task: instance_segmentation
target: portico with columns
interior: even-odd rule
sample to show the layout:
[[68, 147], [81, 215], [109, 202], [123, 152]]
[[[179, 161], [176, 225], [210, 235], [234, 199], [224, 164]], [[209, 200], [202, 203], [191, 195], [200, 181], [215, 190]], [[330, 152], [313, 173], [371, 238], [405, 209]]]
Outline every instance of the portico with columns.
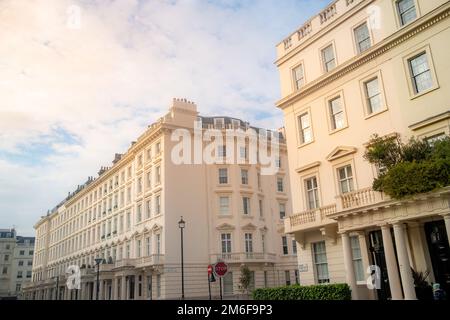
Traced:
[[438, 191], [420, 195], [404, 200], [387, 200], [371, 205], [333, 213], [327, 217], [338, 222], [338, 229], [342, 239], [342, 247], [346, 281], [352, 289], [352, 299], [359, 299], [358, 295], [362, 288], [358, 286], [355, 275], [352, 252], [349, 235], [357, 233], [359, 236], [361, 252], [365, 271], [368, 266], [377, 264], [371, 256], [370, 247], [367, 243], [371, 232], [381, 232], [383, 258], [387, 275], [386, 279], [389, 284], [390, 298], [394, 300], [413, 300], [417, 299], [412, 271], [430, 271], [428, 282], [432, 283], [437, 282], [443, 277], [435, 274], [432, 269], [440, 268], [432, 263], [440, 257], [432, 257], [433, 253], [429, 246], [433, 239], [426, 239], [434, 235], [426, 234], [425, 225], [436, 223], [445, 224], [445, 236], [442, 232], [438, 235], [442, 242], [444, 237], [448, 247], [450, 235], [450, 188], [445, 188]]

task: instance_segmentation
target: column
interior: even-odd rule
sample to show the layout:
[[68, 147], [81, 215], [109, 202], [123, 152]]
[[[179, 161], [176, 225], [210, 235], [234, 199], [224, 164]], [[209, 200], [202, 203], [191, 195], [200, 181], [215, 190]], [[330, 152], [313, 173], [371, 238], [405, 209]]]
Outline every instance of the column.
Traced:
[[95, 280], [93, 282], [93, 300], [96, 300], [97, 298], [97, 291], [98, 283], [95, 277]]
[[80, 284], [80, 289], [78, 291], [78, 300], [84, 300], [84, 285], [81, 281]]
[[450, 213], [448, 214], [447, 214], [443, 216], [445, 224], [447, 236], [447, 238], [450, 245]]
[[139, 294], [139, 276], [137, 273], [134, 277], [134, 300], [138, 300], [140, 299]]
[[414, 258], [414, 265], [411, 266], [416, 269], [414, 270], [420, 271], [429, 270], [430, 274], [428, 280], [434, 284], [435, 280], [431, 260], [428, 247], [423, 223], [415, 222], [407, 222], [408, 230], [408, 235], [410, 239], [410, 243], [413, 243], [412, 249]]
[[148, 281], [147, 276], [144, 270], [142, 277], [142, 299], [144, 300], [148, 300]]
[[119, 300], [119, 284], [120, 278], [116, 277], [114, 277], [113, 280], [113, 300]]
[[[369, 253], [368, 246], [366, 238], [366, 235], [364, 231], [359, 231], [355, 233], [357, 233], [360, 246], [362, 262], [363, 263], [363, 267], [365, 274], [366, 274], [368, 267], [371, 265], [369, 257]], [[377, 291], [373, 290], [367, 290], [369, 291], [368, 296], [368, 298], [373, 300], [376, 299], [375, 292]]]
[[415, 291], [414, 282], [411, 269], [408, 253], [406, 245], [405, 230], [405, 225], [402, 223], [395, 223], [394, 226], [394, 230], [395, 240], [397, 252], [399, 263], [400, 273], [402, 281], [403, 288], [405, 300], [415, 300], [417, 299]]
[[122, 276], [121, 294], [121, 300], [128, 300], [128, 282], [125, 275]]
[[344, 262], [346, 274], [346, 280], [351, 289], [352, 300], [358, 300], [358, 291], [356, 279], [354, 269], [352, 254], [350, 239], [348, 233], [342, 233], [341, 235], [343, 248], [343, 252]]
[[393, 300], [402, 300], [403, 296], [398, 272], [397, 265], [392, 238], [390, 230], [390, 226], [386, 224], [386, 225], [381, 226], [383, 242], [384, 251], [387, 268], [390, 288], [391, 294]]
[[100, 288], [99, 296], [99, 300], [104, 300], [104, 280], [100, 280], [100, 284], [99, 288]]

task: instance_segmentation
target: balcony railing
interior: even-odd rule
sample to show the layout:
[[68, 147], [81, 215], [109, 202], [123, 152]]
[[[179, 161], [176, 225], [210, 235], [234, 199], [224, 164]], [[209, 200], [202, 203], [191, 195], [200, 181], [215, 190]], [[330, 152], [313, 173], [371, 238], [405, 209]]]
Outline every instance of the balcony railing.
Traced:
[[115, 268], [125, 267], [129, 266], [136, 267], [143, 267], [148, 266], [159, 265], [164, 264], [165, 260], [163, 254], [151, 254], [153, 255], [137, 258], [132, 258], [117, 260], [115, 263]]
[[126, 258], [126, 259], [117, 260], [115, 263], [115, 268], [117, 268], [129, 266], [135, 266], [134, 261], [135, 259]]
[[136, 267], [140, 267], [156, 265], [164, 264], [164, 255], [160, 254], [152, 254], [152, 255], [135, 259], [135, 263]]
[[289, 221], [290, 227], [293, 228], [303, 225], [314, 223], [318, 223], [319, 224], [323, 222], [327, 219], [327, 215], [331, 214], [336, 212], [336, 204], [326, 206], [319, 208], [310, 210], [297, 214], [288, 217]]
[[369, 187], [367, 188], [361, 189], [351, 192], [343, 194], [339, 196], [341, 204], [343, 210], [348, 209], [365, 206], [377, 203], [389, 199], [386, 195], [380, 192], [375, 191]]
[[252, 261], [256, 262], [261, 261], [261, 262], [266, 261], [275, 261], [276, 259], [276, 254], [271, 253], [253, 252], [244, 252], [242, 253], [229, 253], [215, 254], [211, 255], [212, 262], [213, 261], [219, 261], [219, 260], [232, 263], [233, 262], [241, 262], [248, 261], [246, 262]]

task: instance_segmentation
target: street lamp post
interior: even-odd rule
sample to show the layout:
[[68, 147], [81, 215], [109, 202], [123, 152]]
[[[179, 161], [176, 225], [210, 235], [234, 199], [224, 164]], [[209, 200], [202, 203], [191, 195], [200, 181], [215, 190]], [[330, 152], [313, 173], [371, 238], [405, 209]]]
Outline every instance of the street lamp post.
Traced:
[[180, 297], [184, 300], [185, 297], [184, 292], [184, 259], [183, 236], [183, 230], [185, 227], [185, 220], [184, 222], [182, 215], [181, 218], [179, 222], [178, 223], [179, 229], [180, 227], [181, 237], [181, 259], [182, 285], [182, 297]]
[[97, 277], [96, 294], [96, 300], [99, 300], [99, 287], [100, 283], [99, 278], [100, 267], [100, 263], [101, 263], [103, 259], [99, 258], [96, 258], [95, 260], [97, 268]]

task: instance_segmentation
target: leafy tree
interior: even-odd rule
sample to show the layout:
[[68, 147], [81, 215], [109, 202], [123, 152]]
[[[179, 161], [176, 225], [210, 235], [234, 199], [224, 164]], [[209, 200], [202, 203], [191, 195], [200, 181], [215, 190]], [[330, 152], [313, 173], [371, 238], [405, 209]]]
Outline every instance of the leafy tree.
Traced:
[[249, 291], [252, 279], [252, 274], [250, 270], [247, 265], [242, 265], [240, 269], [241, 274], [239, 280], [239, 286], [242, 292], [247, 294], [247, 296], [249, 295]]
[[364, 157], [371, 163], [387, 169], [373, 182], [373, 189], [384, 192], [394, 198], [398, 199], [415, 194], [427, 192], [450, 185], [450, 137], [445, 138], [432, 144], [420, 139], [412, 138], [404, 145], [398, 137], [391, 137], [381, 138], [376, 135], [373, 136], [365, 153]]

